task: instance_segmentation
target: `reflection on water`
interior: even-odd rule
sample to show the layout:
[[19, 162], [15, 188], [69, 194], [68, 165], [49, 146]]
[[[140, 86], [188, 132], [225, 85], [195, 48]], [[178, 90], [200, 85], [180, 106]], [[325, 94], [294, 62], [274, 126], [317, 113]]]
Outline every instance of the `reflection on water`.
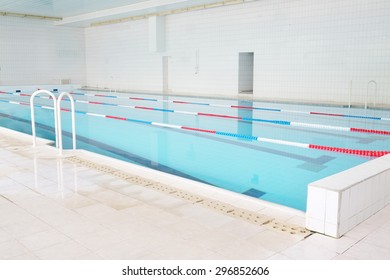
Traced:
[[[251, 136], [253, 136], [253, 132], [252, 129], [253, 123], [250, 121], [241, 121], [237, 122], [237, 133], [240, 134]], [[238, 117], [245, 118], [253, 118], [253, 110], [243, 109], [238, 108], [237, 115]], [[253, 107], [253, 102], [251, 101], [238, 100], [238, 106]]]

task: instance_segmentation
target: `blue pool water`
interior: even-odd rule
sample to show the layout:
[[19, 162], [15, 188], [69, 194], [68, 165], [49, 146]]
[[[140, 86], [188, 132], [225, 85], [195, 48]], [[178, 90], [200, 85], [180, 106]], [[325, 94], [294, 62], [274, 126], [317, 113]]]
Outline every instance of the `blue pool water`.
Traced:
[[[134, 93], [129, 95], [123, 94], [117, 95], [154, 99], [160, 101], [119, 99], [94, 96], [74, 95], [77, 100], [152, 107], [166, 111], [144, 110], [97, 104], [76, 103], [76, 110], [87, 112], [161, 123], [243, 135], [248, 137], [236, 137], [153, 126], [141, 123], [76, 114], [76, 119], [78, 142], [78, 147], [213, 185], [222, 188], [302, 210], [306, 209], [307, 185], [311, 182], [339, 172], [367, 161], [371, 158], [269, 143], [262, 143], [252, 139], [255, 136], [288, 141], [363, 150], [390, 150], [390, 136], [382, 135], [289, 126], [267, 123], [206, 116], [198, 116], [182, 113], [172, 113], [167, 110], [176, 110], [188, 112], [201, 112], [207, 114], [220, 114], [252, 119], [282, 120], [336, 126], [356, 127], [365, 129], [390, 130], [390, 121], [381, 121], [370, 119], [358, 119], [241, 109], [166, 102], [176, 100], [253, 107], [282, 108], [286, 110], [309, 111], [389, 117], [389, 111], [353, 109], [334, 107], [324, 107], [289, 104], [276, 104], [235, 100], [198, 98], [152, 95]], [[0, 102], [0, 126], [7, 127], [31, 134], [30, 107]], [[37, 107], [36, 114], [39, 136], [53, 140], [53, 111]], [[63, 113], [63, 128], [69, 136], [70, 126], [70, 113]], [[28, 97], [1, 95], [0, 99], [28, 102]], [[36, 99], [36, 103], [50, 106], [50, 99]], [[70, 147], [70, 139], [66, 137], [66, 147]], [[63, 101], [63, 107], [69, 108], [69, 103]], [[80, 93], [94, 93], [90, 92], [76, 91]]]

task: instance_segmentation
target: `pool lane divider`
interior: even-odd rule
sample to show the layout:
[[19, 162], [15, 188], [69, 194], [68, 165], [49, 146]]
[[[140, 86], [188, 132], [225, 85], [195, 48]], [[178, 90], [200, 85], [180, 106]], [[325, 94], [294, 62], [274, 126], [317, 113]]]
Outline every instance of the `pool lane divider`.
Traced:
[[[185, 126], [176, 125], [154, 122], [109, 115], [87, 112], [83, 111], [75, 110], [75, 113], [79, 114], [116, 120], [126, 121], [146, 124], [159, 127], [163, 127], [175, 129], [187, 130], [194, 131], [202, 133], [206, 133], [248, 140], [256, 141], [264, 143], [271, 143], [280, 145], [296, 147], [308, 149], [321, 150], [332, 152], [355, 155], [373, 157], [379, 157], [390, 153], [390, 151], [363, 150], [343, 148], [328, 146], [311, 144], [296, 142], [282, 140], [262, 137], [225, 132], [213, 130], [189, 127]], [[18, 102], [0, 99], [0, 102], [4, 102], [12, 104], [23, 105], [29, 106], [29, 104], [22, 102]], [[39, 105], [33, 105], [39, 108], [54, 110], [51, 107]], [[69, 112], [69, 109], [61, 109], [62, 111]]]
[[[81, 100], [75, 100], [76, 103], [83, 103], [87, 104], [120, 107], [133, 109], [137, 109], [155, 111], [174, 113], [193, 115], [196, 116], [213, 117], [246, 121], [258, 122], [271, 124], [297, 127], [330, 130], [346, 132], [350, 132], [370, 134], [390, 135], [390, 131], [380, 130], [349, 127], [336, 126], [317, 124], [297, 122], [293, 122], [284, 120], [274, 120], [254, 118], [250, 118], [227, 115], [217, 114], [198, 112], [193, 112], [177, 110], [140, 106], [129, 105], [115, 104], [102, 102]], [[44, 99], [48, 99], [50, 97], [40, 97]], [[63, 100], [68, 102], [70, 100]]]
[[[82, 93], [70, 92], [70, 94], [81, 96], [91, 96], [107, 98], [127, 99], [141, 101], [146, 101], [159, 102], [179, 104], [190, 105], [194, 105], [216, 107], [231, 108], [251, 110], [260, 110], [265, 111], [278, 112], [298, 114], [305, 114], [322, 116], [335, 117], [352, 118], [373, 120], [384, 121], [390, 121], [390, 118], [357, 115], [343, 114], [328, 113], [324, 112], [306, 111], [289, 110], [274, 108], [259, 107], [245, 106], [233, 105], [217, 104], [198, 102], [194, 102], [175, 100], [165, 100], [153, 98], [132, 97], [128, 97], [113, 95], [96, 94], [88, 93]], [[30, 94], [26, 94], [0, 91], [0, 94], [7, 94], [25, 96], [30, 96]]]
[[170, 103], [191, 105], [195, 105], [215, 107], [231, 108], [251, 110], [261, 110], [266, 111], [279, 112], [299, 114], [305, 114], [325, 116], [335, 117], [354, 118], [364, 119], [377, 120], [390, 121], [390, 118], [377, 117], [371, 116], [354, 115], [346, 114], [339, 114], [322, 112], [308, 111], [304, 111], [288, 110], [276, 108], [259, 107], [245, 106], [234, 105], [216, 104], [200, 102], [195, 102], [175, 100], [167, 100], [152, 98], [132, 97], [128, 97], [113, 95], [96, 94], [88, 93], [79, 93], [71, 92], [71, 94], [83, 96], [93, 96], [113, 98], [134, 100], [143, 101], [161, 102]]

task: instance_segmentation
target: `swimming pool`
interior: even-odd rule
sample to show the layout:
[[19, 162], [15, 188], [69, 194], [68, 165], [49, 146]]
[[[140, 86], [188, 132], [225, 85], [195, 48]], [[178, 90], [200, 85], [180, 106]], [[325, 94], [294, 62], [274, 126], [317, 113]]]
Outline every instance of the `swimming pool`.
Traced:
[[[382, 110], [365, 110], [353, 108], [325, 107], [290, 104], [277, 104], [239, 100], [184, 97], [135, 93], [126, 94], [118, 93], [83, 91], [77, 90], [74, 95], [76, 101], [76, 128], [79, 147], [166, 172], [206, 183], [218, 187], [301, 210], [306, 210], [307, 184], [370, 160], [372, 157], [361, 154], [348, 154], [363, 150], [378, 151], [386, 151], [390, 149], [390, 137], [387, 133], [390, 129], [390, 112]], [[31, 92], [16, 93], [12, 91], [0, 94], [0, 125], [31, 134], [30, 107], [21, 105], [28, 103]], [[38, 135], [48, 139], [54, 139], [53, 128], [53, 111], [42, 107], [36, 107], [36, 120], [38, 124]], [[71, 130], [69, 113], [63, 113], [63, 128], [67, 136]], [[37, 105], [52, 106], [50, 100], [43, 98], [35, 100]], [[337, 147], [339, 150], [320, 150], [325, 147]], [[69, 108], [68, 102], [62, 102], [64, 108]], [[69, 138], [65, 147], [71, 143]]]

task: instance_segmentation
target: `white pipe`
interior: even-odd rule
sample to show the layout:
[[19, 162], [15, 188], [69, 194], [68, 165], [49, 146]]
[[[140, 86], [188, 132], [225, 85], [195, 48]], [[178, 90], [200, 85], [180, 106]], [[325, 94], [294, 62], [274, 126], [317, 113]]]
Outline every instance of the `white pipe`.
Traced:
[[59, 147], [58, 145], [59, 150], [59, 154], [62, 155], [63, 146], [62, 139], [62, 130], [61, 111], [61, 102], [64, 96], [66, 96], [69, 98], [71, 105], [71, 111], [72, 131], [72, 142], [73, 150], [77, 149], [76, 148], [76, 141], [75, 120], [75, 109], [74, 100], [72, 96], [68, 93], [67, 92], [63, 92], [59, 95], [57, 105], [57, 111], [56, 109], [58, 116], [57, 118], [58, 122], [58, 137]]
[[30, 100], [31, 120], [32, 126], [33, 146], [34, 147], [36, 147], [36, 137], [35, 120], [34, 101], [35, 96], [36, 96], [41, 93], [43, 93], [47, 94], [53, 99], [54, 119], [56, 147], [58, 147], [58, 143], [57, 139], [58, 135], [58, 129], [57, 124], [58, 126], [57, 115], [57, 111], [56, 113], [57, 107], [57, 101], [55, 95], [49, 91], [45, 90], [37, 90], [31, 95]]
[[195, 74], [198, 74], [199, 72], [199, 49], [196, 49], [195, 56], [195, 61], [196, 59], [195, 66]]
[[352, 80], [350, 80], [350, 88], [349, 93], [348, 108], [348, 115], [350, 115], [351, 108], [352, 92]]
[[352, 89], [352, 81], [351, 79], [350, 84], [349, 97], [348, 106], [349, 110], [351, 107], [351, 103]]

